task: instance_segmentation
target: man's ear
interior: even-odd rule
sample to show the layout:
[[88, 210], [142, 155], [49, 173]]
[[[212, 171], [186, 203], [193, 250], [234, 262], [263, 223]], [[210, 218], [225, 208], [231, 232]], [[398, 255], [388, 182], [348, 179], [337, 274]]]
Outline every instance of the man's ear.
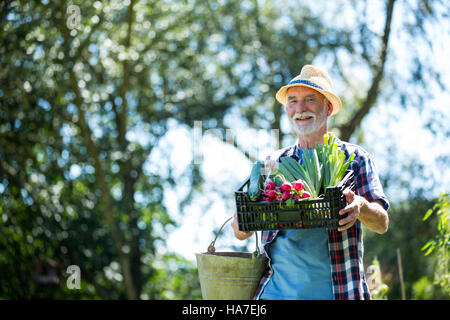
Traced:
[[327, 107], [327, 116], [331, 116], [331, 114], [333, 110], [333, 106], [331, 102], [328, 102]]

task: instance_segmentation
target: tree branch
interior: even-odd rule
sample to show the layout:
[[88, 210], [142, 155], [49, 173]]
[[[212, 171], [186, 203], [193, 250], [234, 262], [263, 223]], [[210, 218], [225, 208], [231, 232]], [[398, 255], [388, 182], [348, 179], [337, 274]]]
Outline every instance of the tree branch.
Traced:
[[74, 60], [77, 61], [81, 56], [84, 49], [90, 44], [90, 40], [93, 34], [100, 26], [103, 20], [104, 16], [103, 12], [99, 15], [99, 19], [98, 23], [92, 26], [90, 31], [86, 38], [83, 41], [78, 48], [77, 52], [76, 52]]
[[383, 77], [384, 69], [387, 56], [389, 37], [390, 35], [392, 18], [395, 0], [389, 0], [387, 4], [386, 15], [383, 38], [382, 39], [382, 46], [379, 58], [379, 62], [373, 64], [375, 70], [373, 70], [374, 77], [371, 86], [368, 91], [366, 98], [362, 104], [361, 108], [356, 112], [351, 120], [347, 124], [340, 126], [340, 138], [345, 141], [348, 141], [355, 130], [361, 123], [365, 115], [369, 113], [370, 110], [376, 102], [379, 92], [380, 83]]
[[[126, 97], [128, 90], [130, 82], [130, 73], [131, 68], [127, 57], [123, 63], [123, 79], [122, 84], [119, 90], [119, 94], [122, 100], [122, 108], [120, 116], [117, 120], [119, 139], [122, 148], [126, 147], [126, 141], [125, 137], [126, 131], [126, 119], [128, 111], [128, 105]], [[129, 50], [131, 43], [131, 38], [132, 30], [134, 19], [134, 8], [135, 2], [136, 1], [132, 0], [128, 8], [127, 13], [127, 24], [128, 24], [126, 37], [124, 42], [125, 50]]]
[[119, 257], [124, 279], [125, 287], [128, 299], [136, 299], [136, 297], [130, 269], [130, 265], [128, 257], [123, 251], [124, 241], [116, 225], [116, 210], [114, 209], [112, 197], [106, 181], [106, 174], [101, 162], [98, 151], [92, 139], [92, 133], [87, 123], [85, 114], [76, 76], [74, 71], [70, 70], [69, 72], [73, 90], [75, 95], [75, 102], [79, 115], [79, 121], [78, 121], [83, 137], [83, 139], [90, 155], [93, 159], [96, 176], [102, 196], [102, 200], [105, 206], [104, 210], [103, 210], [106, 221], [111, 231], [116, 244], [116, 248], [119, 253]]

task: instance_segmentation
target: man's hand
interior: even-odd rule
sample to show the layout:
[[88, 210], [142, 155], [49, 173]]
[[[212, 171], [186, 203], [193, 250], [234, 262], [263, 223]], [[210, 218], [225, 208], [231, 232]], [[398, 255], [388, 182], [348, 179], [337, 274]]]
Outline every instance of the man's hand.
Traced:
[[352, 227], [357, 219], [361, 221], [367, 228], [381, 234], [386, 232], [388, 228], [389, 220], [387, 212], [383, 207], [381, 201], [377, 200], [370, 202], [355, 193], [349, 189], [347, 189], [342, 192], [347, 201], [347, 206], [340, 210], [338, 214], [343, 215], [348, 213], [347, 217], [339, 220], [339, 226], [338, 231], [343, 231]]
[[238, 227], [237, 214], [235, 213], [232, 221], [231, 224], [234, 231], [235, 237], [240, 240], [245, 240], [249, 237], [253, 235], [254, 231], [247, 232], [241, 231], [240, 231]]
[[349, 189], [343, 190], [343, 194], [346, 198], [347, 206], [340, 210], [339, 213], [341, 215], [348, 213], [347, 217], [339, 220], [339, 226], [338, 231], [343, 231], [352, 227], [359, 216], [362, 208], [365, 204], [366, 200], [360, 196], [354, 194], [354, 192]]

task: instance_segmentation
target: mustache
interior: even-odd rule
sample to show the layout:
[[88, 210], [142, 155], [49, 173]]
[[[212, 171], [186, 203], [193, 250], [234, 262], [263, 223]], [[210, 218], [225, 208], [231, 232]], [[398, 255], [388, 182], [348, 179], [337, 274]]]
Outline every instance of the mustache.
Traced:
[[293, 120], [302, 119], [306, 118], [311, 117], [315, 118], [317, 116], [313, 113], [314, 112], [306, 111], [301, 113], [297, 112], [292, 116], [292, 118]]

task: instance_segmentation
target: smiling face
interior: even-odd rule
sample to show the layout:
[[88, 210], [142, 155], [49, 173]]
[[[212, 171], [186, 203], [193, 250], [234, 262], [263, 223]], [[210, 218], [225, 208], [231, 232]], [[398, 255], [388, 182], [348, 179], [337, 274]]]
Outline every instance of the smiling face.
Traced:
[[288, 89], [286, 96], [286, 109], [291, 127], [297, 134], [302, 136], [311, 135], [319, 133], [326, 133], [327, 123], [327, 117], [332, 113], [332, 106], [325, 97], [317, 91], [307, 87], [300, 86], [296, 86]]

